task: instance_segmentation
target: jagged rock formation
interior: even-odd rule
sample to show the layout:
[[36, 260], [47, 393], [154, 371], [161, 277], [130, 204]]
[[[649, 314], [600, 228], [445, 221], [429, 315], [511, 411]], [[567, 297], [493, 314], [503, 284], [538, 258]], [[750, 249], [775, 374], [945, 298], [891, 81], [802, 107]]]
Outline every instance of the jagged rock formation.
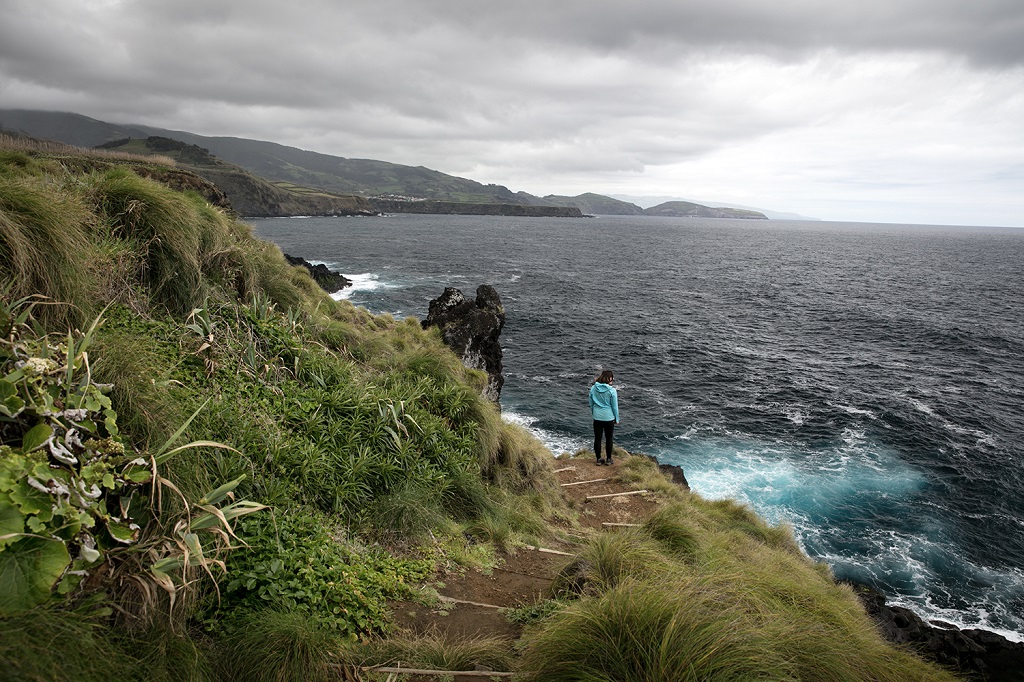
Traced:
[[328, 293], [333, 293], [347, 287], [352, 285], [352, 281], [345, 277], [341, 274], [330, 270], [323, 263], [314, 265], [300, 257], [295, 257], [288, 254], [283, 254], [286, 260], [292, 265], [305, 267], [314, 280]]
[[977, 629], [958, 629], [953, 624], [929, 623], [908, 609], [887, 604], [884, 594], [867, 586], [850, 583], [868, 613], [877, 624], [884, 638], [896, 644], [909, 646], [941, 664], [980, 674], [989, 682], [1024, 680], [1024, 643], [1010, 641], [996, 633]]
[[484, 284], [478, 287], [475, 301], [468, 301], [459, 289], [447, 287], [441, 295], [430, 302], [427, 317], [422, 323], [424, 329], [435, 326], [440, 329], [443, 340], [462, 360], [467, 367], [483, 370], [488, 373], [488, 383], [483, 393], [484, 397], [497, 403], [504, 380], [502, 369], [502, 351], [499, 341], [499, 336], [505, 322], [505, 312], [498, 293], [492, 286]]

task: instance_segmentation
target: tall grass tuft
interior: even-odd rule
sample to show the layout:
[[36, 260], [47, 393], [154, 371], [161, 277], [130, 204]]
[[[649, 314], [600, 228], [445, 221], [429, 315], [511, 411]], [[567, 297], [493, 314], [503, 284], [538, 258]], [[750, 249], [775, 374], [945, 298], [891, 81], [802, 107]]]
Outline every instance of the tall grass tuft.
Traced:
[[98, 253], [88, 237], [94, 219], [87, 206], [74, 194], [37, 179], [0, 177], [0, 276], [12, 283], [11, 297], [15, 299], [34, 294], [43, 295], [54, 302], [35, 311], [36, 317], [54, 327], [77, 326], [93, 315], [96, 283], [88, 264], [98, 258]]
[[640, 579], [667, 568], [665, 560], [649, 537], [641, 529], [627, 529], [620, 532], [605, 532], [599, 534], [559, 571], [551, 588], [556, 595], [566, 597], [600, 593], [614, 587], [628, 578]]
[[685, 559], [693, 558], [698, 552], [700, 544], [699, 532], [692, 523], [686, 520], [686, 508], [678, 503], [660, 508], [644, 522], [643, 529], [669, 553]]
[[171, 371], [171, 362], [154, 351], [153, 341], [121, 330], [115, 330], [101, 336], [94, 348], [93, 370], [98, 381], [112, 385], [110, 396], [117, 414], [120, 428], [136, 442], [145, 444], [166, 442], [173, 432], [172, 425], [180, 424], [189, 416], [183, 412], [180, 398], [176, 397], [164, 379]]
[[243, 621], [239, 623], [229, 641], [228, 664], [222, 672], [222, 678], [239, 682], [290, 682], [300, 680], [307, 682], [325, 682], [338, 680], [339, 653], [345, 648], [340, 638], [302, 612], [263, 611], [246, 613]]
[[131, 647], [138, 662], [139, 673], [149, 682], [212, 682], [217, 679], [208, 642], [190, 637], [188, 633], [180, 634], [164, 626], [157, 625], [144, 632], [138, 633], [126, 644]]
[[612, 680], [620, 682], [696, 682], [765, 679], [797, 679], [784, 656], [766, 646], [759, 630], [740, 617], [711, 581], [660, 589], [649, 584], [628, 581], [597, 596], [577, 603], [548, 618], [528, 641], [520, 666], [525, 679], [549, 682]]
[[133, 677], [135, 661], [116, 646], [95, 620], [75, 611], [49, 607], [39, 607], [19, 615], [0, 619], [0, 680], [7, 682], [60, 680], [70, 682], [103, 682], [112, 679]]
[[403, 667], [414, 667], [426, 669], [454, 671], [474, 670], [477, 665], [491, 670], [508, 671], [512, 659], [508, 640], [481, 635], [458, 637], [435, 630], [417, 636], [394, 636], [384, 640], [376, 640], [370, 643], [358, 654], [361, 665], [392, 665], [401, 663]]
[[368, 535], [391, 539], [396, 538], [418, 540], [427, 538], [430, 531], [440, 526], [446, 518], [441, 498], [442, 494], [436, 483], [409, 478], [394, 490], [371, 501], [362, 512], [362, 525]]
[[207, 297], [209, 292], [203, 289], [202, 260], [213, 236], [198, 214], [194, 203], [183, 200], [182, 194], [156, 182], [142, 178], [123, 168], [117, 168], [93, 176], [93, 190], [97, 204], [117, 237], [130, 241], [145, 254], [145, 278], [153, 298], [175, 312], [186, 313]]

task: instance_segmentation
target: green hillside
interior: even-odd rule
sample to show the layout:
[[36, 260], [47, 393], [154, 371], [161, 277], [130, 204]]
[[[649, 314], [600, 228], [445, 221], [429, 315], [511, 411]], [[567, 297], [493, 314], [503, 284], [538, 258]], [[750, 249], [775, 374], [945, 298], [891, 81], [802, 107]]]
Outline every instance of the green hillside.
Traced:
[[591, 215], [643, 215], [644, 211], [639, 206], [605, 196], [593, 193], [585, 193], [573, 197], [554, 195], [543, 196], [544, 201], [557, 206], [574, 206], [580, 209], [583, 213]]
[[[302, 269], [289, 266], [278, 249], [193, 189], [180, 190], [149, 177], [174, 168], [173, 161], [108, 152], [78, 152], [0, 139], [0, 659], [2, 680], [277, 680], [381, 682], [395, 678], [364, 667], [400, 661], [405, 667], [509, 665], [521, 680], [952, 680], [954, 676], [882, 641], [851, 591], [800, 552], [787, 528], [768, 526], [745, 507], [729, 501], [709, 502], [672, 484], [645, 458], [623, 456], [620, 477], [643, 485], [659, 508], [650, 521], [625, 533], [588, 531], [580, 521], [587, 510], [566, 505], [554, 475], [552, 454], [480, 396], [486, 377], [463, 364], [416, 320], [377, 316], [326, 296]], [[556, 591], [523, 608], [531, 623], [518, 643], [487, 643], [472, 637], [413, 640], [392, 629], [394, 604], [401, 601], [439, 610], [438, 582], [469, 567], [493, 569], [507, 552], [556, 539], [575, 547]]]
[[426, 168], [366, 159], [352, 159], [303, 150], [274, 143], [230, 137], [210, 137], [146, 126], [112, 124], [76, 114], [22, 110], [0, 110], [0, 129], [79, 146], [91, 147], [129, 138], [165, 137], [205, 149], [218, 158], [268, 180], [322, 190], [333, 194], [370, 196], [392, 195], [460, 202], [517, 204], [522, 202], [508, 189], [499, 185], [487, 185]]
[[767, 216], [760, 212], [746, 209], [711, 207], [685, 201], [669, 201], [644, 210], [643, 214], [653, 216], [678, 217], [736, 218], [745, 219], [768, 220]]
[[365, 198], [351, 195], [339, 195], [283, 182], [270, 182], [233, 164], [226, 163], [201, 147], [165, 137], [152, 136], [145, 138], [129, 138], [107, 142], [96, 147], [143, 155], [161, 155], [173, 159], [178, 165], [191, 171], [214, 184], [223, 191], [235, 212], [247, 217], [275, 217], [301, 215], [328, 216], [372, 215], [377, 212]]

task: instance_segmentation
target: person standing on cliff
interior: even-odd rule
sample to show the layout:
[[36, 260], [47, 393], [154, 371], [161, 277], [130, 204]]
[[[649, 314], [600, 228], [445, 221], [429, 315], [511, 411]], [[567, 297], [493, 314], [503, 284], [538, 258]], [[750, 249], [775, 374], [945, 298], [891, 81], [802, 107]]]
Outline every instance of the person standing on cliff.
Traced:
[[[592, 412], [595, 439], [594, 450], [598, 465], [612, 465], [613, 438], [614, 426], [619, 423], [619, 414], [617, 392], [613, 386], [614, 376], [612, 370], [604, 370], [596, 379], [589, 392], [589, 401]], [[604, 440], [606, 457], [602, 460], [601, 453], [602, 435]]]

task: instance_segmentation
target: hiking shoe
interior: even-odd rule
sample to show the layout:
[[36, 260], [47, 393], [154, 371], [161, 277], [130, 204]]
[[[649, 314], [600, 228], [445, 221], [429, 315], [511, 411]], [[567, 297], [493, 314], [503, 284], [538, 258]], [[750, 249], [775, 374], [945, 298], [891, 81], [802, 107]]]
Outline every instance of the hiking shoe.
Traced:
[[597, 459], [596, 464], [600, 466], [605, 464], [606, 463], [605, 460], [601, 459]]
[[609, 458], [603, 463], [607, 466], [611, 466], [613, 465], [613, 461], [612, 458]]

